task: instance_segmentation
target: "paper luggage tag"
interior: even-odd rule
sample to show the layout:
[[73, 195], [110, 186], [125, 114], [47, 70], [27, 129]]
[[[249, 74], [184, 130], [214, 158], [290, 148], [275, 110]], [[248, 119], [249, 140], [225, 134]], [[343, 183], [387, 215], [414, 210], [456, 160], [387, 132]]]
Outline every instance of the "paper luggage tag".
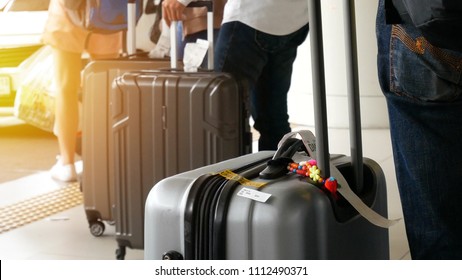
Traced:
[[239, 196], [247, 198], [260, 202], [265, 203], [271, 196], [271, 194], [266, 193], [256, 190], [247, 188], [243, 188], [236, 194]]
[[184, 56], [183, 60], [184, 68], [185, 72], [197, 72], [203, 61], [206, 55], [209, 48], [209, 42], [201, 39], [197, 39], [196, 43], [187, 43], [184, 50]]
[[[384, 228], [388, 228], [394, 225], [402, 219], [397, 219], [391, 220], [384, 217], [379, 214], [369, 207], [353, 192], [349, 186], [347, 181], [336, 167], [330, 164], [331, 174], [338, 182], [340, 187], [336, 189], [359, 213], [362, 216], [366, 219], [371, 223], [377, 226]], [[306, 147], [310, 157], [315, 160], [316, 156], [316, 138], [312, 132], [308, 130], [302, 130], [298, 131], [291, 132], [285, 135], [279, 143], [284, 143], [287, 138], [291, 138], [297, 135], [300, 135], [305, 146]]]
[[391, 220], [384, 217], [379, 214], [372, 209], [363, 202], [351, 189], [348, 184], [346, 180], [337, 168], [331, 164], [331, 168], [332, 176], [336, 178], [340, 186], [337, 190], [359, 213], [362, 216], [371, 223], [379, 227], [388, 228], [394, 225], [402, 219], [397, 219]]
[[310, 158], [315, 159], [316, 159], [316, 138], [313, 133], [309, 130], [299, 130], [301, 131], [296, 131], [290, 132], [284, 135], [282, 139], [280, 141], [278, 145], [278, 147], [283, 143], [289, 138], [293, 138], [294, 136], [299, 135], [301, 136], [301, 139], [308, 152]]

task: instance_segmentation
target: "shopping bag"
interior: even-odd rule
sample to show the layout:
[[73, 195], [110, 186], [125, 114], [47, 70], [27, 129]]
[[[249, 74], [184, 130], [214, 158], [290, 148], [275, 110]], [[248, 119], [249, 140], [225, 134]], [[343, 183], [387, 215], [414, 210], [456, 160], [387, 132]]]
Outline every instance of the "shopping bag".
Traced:
[[55, 116], [55, 101], [53, 81], [53, 70], [54, 66], [53, 62], [52, 49], [50, 46], [44, 46], [23, 62], [20, 66], [22, 77], [22, 81], [18, 87], [16, 94], [14, 109], [14, 115], [18, 118], [29, 124], [49, 132], [53, 132]]

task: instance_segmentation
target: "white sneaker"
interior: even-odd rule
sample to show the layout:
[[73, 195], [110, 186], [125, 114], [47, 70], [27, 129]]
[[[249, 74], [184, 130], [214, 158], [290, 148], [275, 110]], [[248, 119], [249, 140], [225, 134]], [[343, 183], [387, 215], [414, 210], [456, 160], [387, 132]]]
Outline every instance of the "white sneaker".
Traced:
[[69, 164], [63, 165], [58, 157], [57, 163], [51, 168], [50, 172], [51, 176], [53, 179], [65, 182], [73, 182], [77, 181], [77, 173], [74, 164]]

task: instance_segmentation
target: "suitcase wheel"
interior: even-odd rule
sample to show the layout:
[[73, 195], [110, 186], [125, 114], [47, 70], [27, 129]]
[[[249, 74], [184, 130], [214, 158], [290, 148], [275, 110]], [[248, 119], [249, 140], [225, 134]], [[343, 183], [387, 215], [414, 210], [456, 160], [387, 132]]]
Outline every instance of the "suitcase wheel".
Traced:
[[175, 251], [172, 250], [172, 251], [165, 252], [162, 256], [162, 260], [183, 260], [183, 257], [179, 252]]
[[95, 221], [90, 223], [90, 231], [93, 236], [97, 237], [101, 236], [104, 232], [105, 230], [105, 226], [103, 222], [99, 221]]
[[116, 251], [116, 259], [119, 260], [123, 260], [125, 259], [126, 251], [126, 247], [124, 246], [119, 246], [118, 250], [117, 248]]

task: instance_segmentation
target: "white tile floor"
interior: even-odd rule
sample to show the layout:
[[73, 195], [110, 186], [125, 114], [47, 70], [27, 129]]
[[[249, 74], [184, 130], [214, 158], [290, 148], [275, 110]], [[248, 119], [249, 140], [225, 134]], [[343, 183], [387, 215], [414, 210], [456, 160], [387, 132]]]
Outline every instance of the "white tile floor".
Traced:
[[[9, 259], [22, 260], [57, 259], [79, 260], [113, 260], [115, 256], [116, 242], [114, 238], [114, 231], [112, 226], [107, 226], [104, 235], [100, 237], [95, 237], [90, 234], [82, 204], [62, 212], [54, 214], [48, 217], [0, 234], [0, 259], [5, 260]], [[402, 215], [394, 172], [389, 132], [386, 128], [380, 130], [363, 130], [363, 136], [364, 156], [376, 160], [382, 167], [386, 176], [388, 190], [389, 218], [400, 218]], [[47, 173], [42, 171], [35, 174], [12, 181], [0, 184], [0, 208], [59, 188], [61, 185], [50, 179]], [[410, 259], [409, 251], [404, 229], [404, 224], [402, 220], [390, 229], [390, 256], [392, 260]], [[331, 129], [329, 136], [331, 153], [349, 154], [348, 130], [342, 129]], [[127, 249], [126, 259], [137, 260], [143, 259], [143, 251]]]

